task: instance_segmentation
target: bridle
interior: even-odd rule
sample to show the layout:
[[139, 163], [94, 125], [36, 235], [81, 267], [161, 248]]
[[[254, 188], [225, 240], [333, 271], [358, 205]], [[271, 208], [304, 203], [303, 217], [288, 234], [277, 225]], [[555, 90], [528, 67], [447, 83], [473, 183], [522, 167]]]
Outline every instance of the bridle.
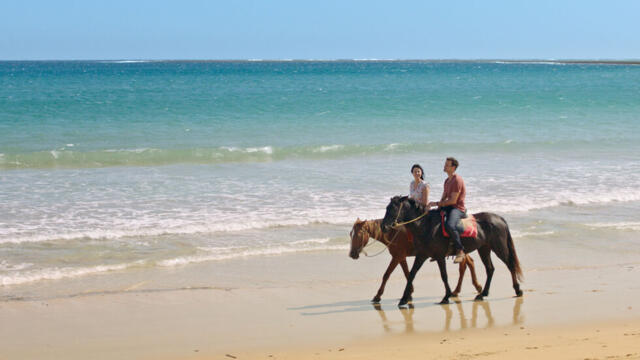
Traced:
[[[363, 252], [366, 257], [374, 257], [379, 255], [387, 249], [383, 249], [377, 253], [373, 255], [368, 255], [366, 251], [364, 249], [374, 243], [373, 241], [366, 244], [368, 245], [363, 246], [359, 249], [358, 253]], [[388, 244], [382, 243], [386, 246], [384, 247], [388, 248], [393, 244], [397, 237], [400, 231], [396, 231], [394, 237], [390, 240]], [[358, 231], [356, 235], [358, 235], [365, 230], [363, 225]], [[353, 240], [354, 233], [353, 229], [350, 232], [350, 236], [353, 242]], [[369, 239], [371, 237], [369, 233], [368, 235]]]
[[412, 223], [420, 219], [428, 214], [428, 210], [421, 215], [411, 220], [404, 222], [398, 223], [398, 220], [400, 216], [404, 202], [402, 202], [399, 209], [398, 210], [396, 218], [391, 226], [392, 228], [396, 228], [402, 226]]

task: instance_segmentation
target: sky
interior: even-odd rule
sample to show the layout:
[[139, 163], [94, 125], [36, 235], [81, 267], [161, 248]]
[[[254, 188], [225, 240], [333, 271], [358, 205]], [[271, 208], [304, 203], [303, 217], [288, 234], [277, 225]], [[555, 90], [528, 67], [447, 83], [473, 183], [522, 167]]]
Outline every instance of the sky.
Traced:
[[0, 4], [0, 60], [191, 59], [613, 59], [640, 60], [640, 22], [636, 20], [640, 12], [640, 1], [548, 0], [486, 0], [482, 1], [378, 0], [214, 0], [210, 1], [192, 0], [175, 1], [149, 0], [72, 1], [68, 0], [2, 0]]

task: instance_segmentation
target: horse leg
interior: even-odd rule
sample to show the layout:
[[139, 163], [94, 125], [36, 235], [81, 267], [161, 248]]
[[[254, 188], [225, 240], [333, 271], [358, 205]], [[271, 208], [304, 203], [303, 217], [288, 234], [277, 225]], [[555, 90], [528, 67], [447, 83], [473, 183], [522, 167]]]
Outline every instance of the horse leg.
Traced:
[[466, 261], [467, 265], [469, 268], [473, 284], [478, 293], [482, 293], [482, 287], [479, 283], [476, 275], [474, 261], [469, 255], [466, 255]]
[[402, 297], [398, 305], [398, 306], [402, 306], [406, 305], [411, 297], [412, 283], [418, 271], [425, 261], [427, 257], [416, 255], [411, 271], [410, 271], [408, 280]]
[[[400, 261], [400, 264], [407, 280], [408, 280], [409, 276], [409, 271], [408, 266], [406, 261], [406, 257]], [[413, 293], [414, 289], [412, 285], [411, 286], [410, 292]], [[408, 299], [411, 300], [411, 297]]]
[[447, 276], [445, 259], [444, 257], [437, 260], [441, 276], [441, 278], [445, 286], [445, 288], [446, 292], [444, 298], [441, 300], [440, 304], [448, 304], [449, 302], [449, 298], [452, 294], [451, 290], [448, 283], [448, 276]]
[[510, 267], [509, 271], [510, 270], [512, 278], [512, 282], [516, 295], [516, 297], [520, 297], [524, 294], [523, 293], [518, 282], [516, 273], [515, 269], [511, 269]]
[[386, 283], [388, 280], [391, 274], [394, 270], [398, 264], [398, 260], [394, 257], [392, 257], [391, 262], [390, 262], [386, 271], [383, 276], [382, 282], [380, 287], [376, 295], [375, 296], [372, 300], [373, 303], [377, 303], [380, 302], [381, 296], [383, 294]]
[[464, 275], [466, 271], [467, 265], [467, 261], [466, 256], [465, 258], [459, 265], [459, 276], [456, 288], [455, 289], [452, 293], [452, 297], [457, 297], [461, 291], [461, 287]]
[[484, 296], [488, 296], [491, 282], [494, 271], [494, 267], [492, 263], [490, 253], [492, 252], [488, 246], [484, 246], [480, 248], [479, 247], [478, 252], [485, 267], [487, 278], [485, 285], [483, 289], [482, 293], [478, 294], [475, 299], [477, 301], [483, 300]]

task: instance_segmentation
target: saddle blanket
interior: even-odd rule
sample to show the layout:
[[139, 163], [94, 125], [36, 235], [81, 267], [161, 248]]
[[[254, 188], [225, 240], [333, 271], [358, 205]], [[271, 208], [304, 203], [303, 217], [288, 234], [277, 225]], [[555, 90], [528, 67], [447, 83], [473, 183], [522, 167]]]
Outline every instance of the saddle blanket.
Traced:
[[[464, 231], [460, 233], [460, 237], [464, 237], [475, 238], [477, 237], [477, 221], [473, 215], [468, 215], [467, 217], [460, 220], [461, 225], [464, 229]], [[442, 232], [444, 237], [450, 237], [446, 230], [444, 224], [444, 212], [441, 212], [441, 220], [442, 220], [441, 224]]]

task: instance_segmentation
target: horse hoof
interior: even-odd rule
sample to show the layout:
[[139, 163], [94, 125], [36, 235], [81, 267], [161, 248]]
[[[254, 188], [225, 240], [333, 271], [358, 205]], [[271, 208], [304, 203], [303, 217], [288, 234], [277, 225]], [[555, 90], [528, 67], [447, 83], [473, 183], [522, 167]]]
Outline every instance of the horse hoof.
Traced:
[[483, 295], [481, 294], [480, 294], [476, 296], [474, 300], [475, 301], [483, 301], [484, 299]]
[[460, 292], [454, 292], [450, 295], [453, 297], [458, 297], [459, 293]]
[[480, 286], [476, 286], [477, 293], [480, 293], [478, 294], [482, 293], [483, 288]]
[[408, 299], [401, 299], [399, 303], [398, 302], [398, 307], [402, 307], [408, 305], [408, 304], [410, 300]]
[[522, 297], [523, 293], [522, 291], [517, 291], [516, 293], [516, 297]]
[[380, 303], [381, 299], [380, 297], [375, 297], [370, 301], [373, 303]]
[[443, 299], [439, 304], [441, 305], [450, 304], [449, 300], [447, 299]]

